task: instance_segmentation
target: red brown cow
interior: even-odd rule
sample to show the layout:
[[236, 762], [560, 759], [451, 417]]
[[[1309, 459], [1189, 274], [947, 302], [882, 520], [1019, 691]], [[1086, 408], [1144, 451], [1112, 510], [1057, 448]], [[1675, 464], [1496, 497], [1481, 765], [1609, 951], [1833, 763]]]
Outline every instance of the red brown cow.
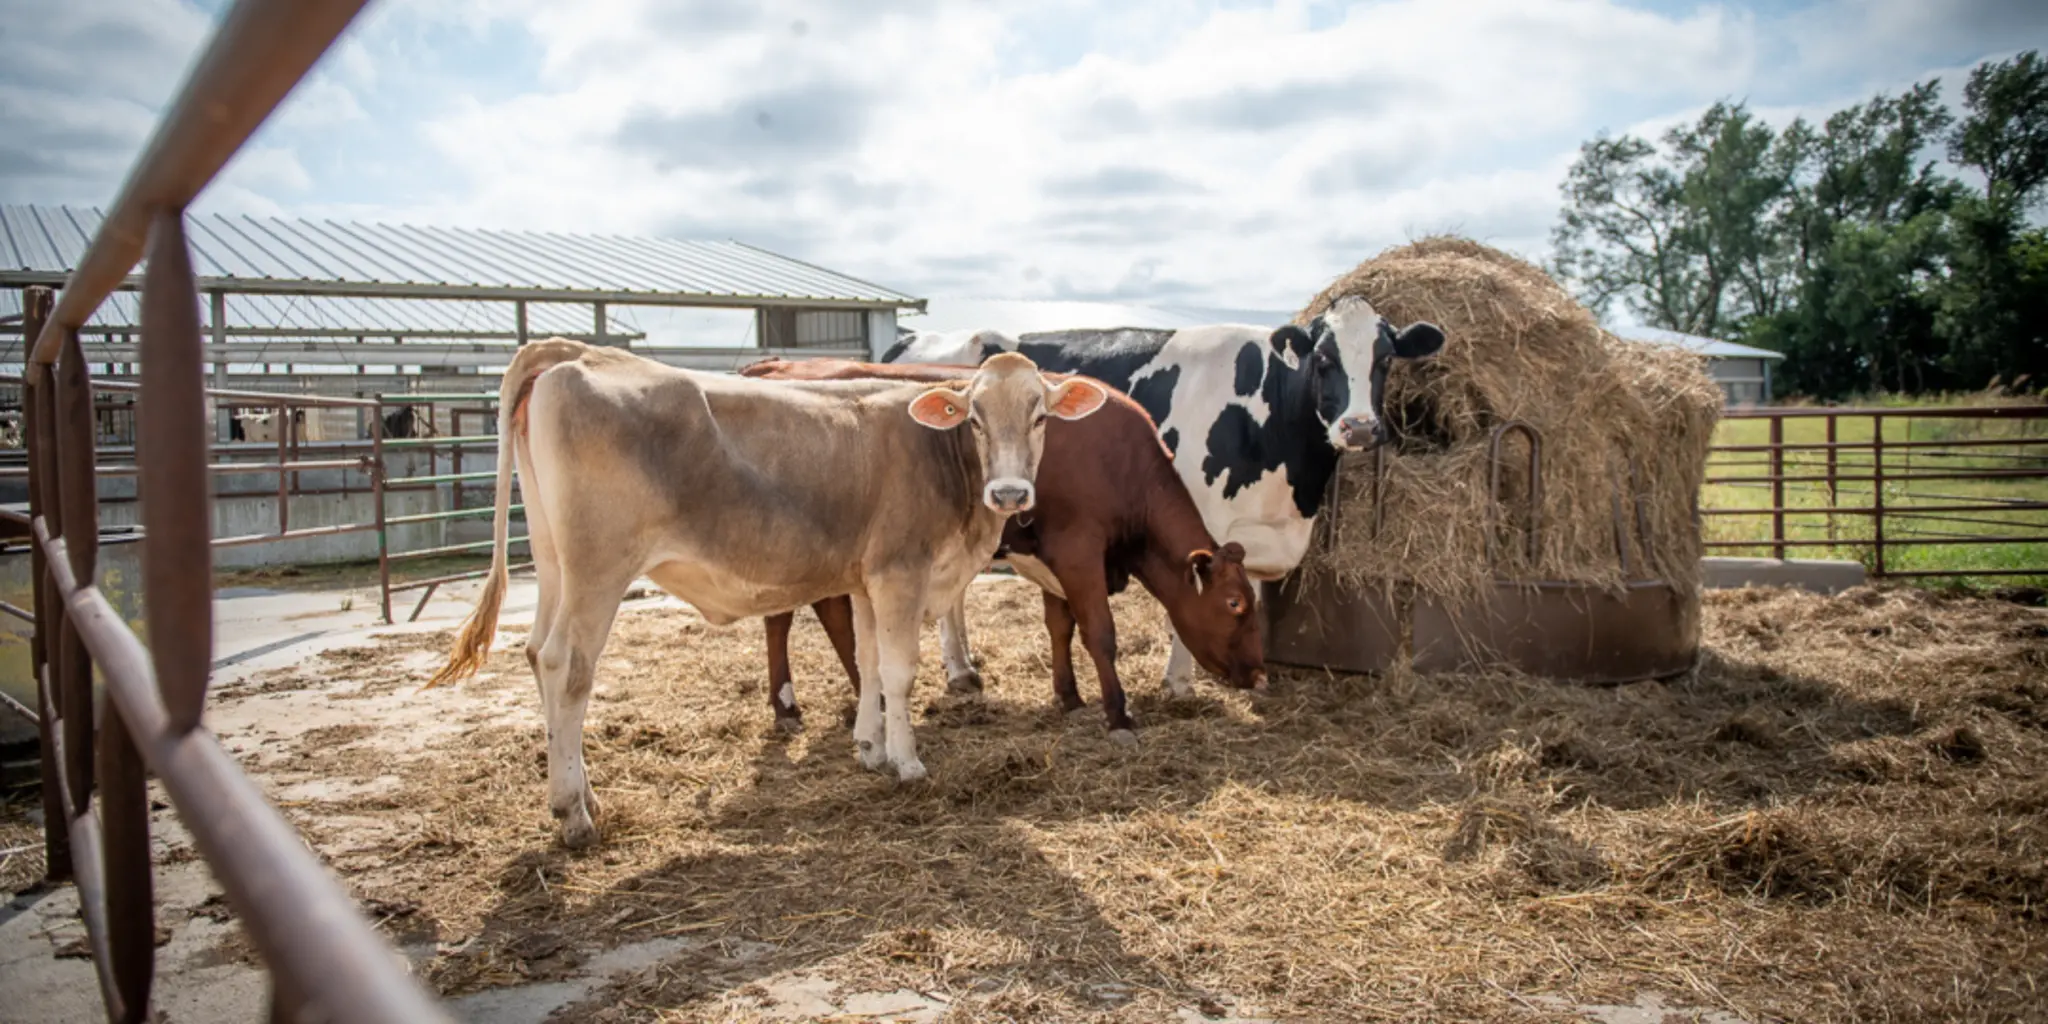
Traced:
[[[1049, 423], [1035, 509], [1009, 521], [995, 556], [1041, 587], [1052, 648], [1055, 694], [1068, 711], [1082, 706], [1070, 652], [1076, 625], [1096, 668], [1108, 727], [1119, 740], [1135, 736], [1115, 663], [1116, 639], [1108, 597], [1123, 590], [1133, 576], [1158, 599], [1202, 666], [1240, 688], [1264, 686], [1262, 637], [1242, 548], [1233, 542], [1218, 549], [1179, 477], [1149, 415], [1129, 397], [1110, 389], [1111, 400], [1089, 419]], [[770, 358], [741, 369], [744, 376], [786, 380], [891, 379], [934, 381], [955, 379], [972, 368], [931, 364], [876, 364], [830, 359], [791, 361]], [[779, 725], [791, 730], [801, 726], [785, 647], [793, 612], [769, 617], [770, 699]], [[964, 644], [964, 598], [940, 623], [951, 689], [981, 689]], [[844, 598], [832, 598], [812, 604], [859, 689]]]

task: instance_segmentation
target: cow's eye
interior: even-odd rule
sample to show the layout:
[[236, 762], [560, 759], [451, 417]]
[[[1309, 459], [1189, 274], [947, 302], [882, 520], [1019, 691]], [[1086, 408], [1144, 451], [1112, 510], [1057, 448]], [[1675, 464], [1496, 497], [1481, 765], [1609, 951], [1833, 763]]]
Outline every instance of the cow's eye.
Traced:
[[1227, 601], [1227, 608], [1234, 614], [1239, 613], [1242, 608], [1241, 602], [1237, 598], [1232, 598]]

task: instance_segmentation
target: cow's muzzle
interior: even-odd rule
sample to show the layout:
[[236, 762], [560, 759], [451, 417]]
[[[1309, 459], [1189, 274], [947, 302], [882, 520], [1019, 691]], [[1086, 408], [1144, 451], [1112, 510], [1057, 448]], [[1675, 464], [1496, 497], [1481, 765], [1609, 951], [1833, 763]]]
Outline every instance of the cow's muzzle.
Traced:
[[1339, 433], [1346, 446], [1355, 449], [1366, 449], [1385, 443], [1388, 439], [1387, 429], [1383, 421], [1374, 420], [1370, 422], [1358, 417], [1345, 417], [1338, 422]]
[[988, 484], [984, 491], [983, 499], [989, 508], [1002, 514], [1013, 514], [1028, 511], [1035, 505], [1035, 489], [1030, 482], [1018, 480], [997, 480]]

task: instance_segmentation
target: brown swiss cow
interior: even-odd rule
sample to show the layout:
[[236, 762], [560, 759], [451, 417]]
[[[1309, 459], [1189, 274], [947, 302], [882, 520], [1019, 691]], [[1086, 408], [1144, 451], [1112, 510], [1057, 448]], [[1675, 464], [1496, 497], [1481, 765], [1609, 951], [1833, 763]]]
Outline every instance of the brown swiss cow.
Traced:
[[1033, 509], [1047, 421], [1085, 418], [1106, 404], [1108, 390], [1082, 377], [1048, 383], [1025, 356], [1003, 356], [937, 387], [881, 381], [775, 383], [671, 368], [625, 351], [552, 338], [519, 348], [502, 378], [492, 566], [478, 604], [433, 684], [474, 673], [489, 651], [506, 588], [509, 496], [517, 470], [540, 591], [526, 656], [540, 684], [547, 734], [550, 804], [572, 848], [596, 841], [596, 803], [583, 762], [582, 732], [597, 666], [626, 586], [642, 574], [719, 625], [849, 593], [863, 683], [854, 734], [857, 757], [870, 770], [892, 765], [900, 780], [923, 778], [908, 715], [921, 624], [957, 602], [999, 543], [1003, 521]]
[[[1264, 686], [1262, 639], [1251, 583], [1243, 568], [1243, 549], [1234, 543], [1216, 547], [1145, 410], [1120, 392], [1107, 389], [1112, 398], [1093, 417], [1049, 425], [1036, 509], [1007, 521], [997, 557], [1042, 588], [1052, 648], [1055, 692], [1066, 710], [1080, 707], [1070, 647], [1077, 624], [1096, 669], [1108, 726], [1119, 740], [1134, 736], [1115, 662], [1116, 639], [1109, 601], [1134, 576], [1163, 604], [1177, 633], [1186, 639], [1199, 664], [1239, 687]], [[769, 359], [742, 368], [744, 376], [788, 380], [888, 379], [931, 382], [955, 378], [973, 368], [928, 364], [878, 364], [832, 359], [792, 361]], [[791, 730], [801, 725], [787, 660], [787, 638], [793, 612], [769, 617], [770, 701], [780, 725]], [[939, 621], [950, 688], [957, 691], [981, 688], [965, 646], [963, 600]], [[844, 599], [835, 598], [812, 604], [858, 688]]]

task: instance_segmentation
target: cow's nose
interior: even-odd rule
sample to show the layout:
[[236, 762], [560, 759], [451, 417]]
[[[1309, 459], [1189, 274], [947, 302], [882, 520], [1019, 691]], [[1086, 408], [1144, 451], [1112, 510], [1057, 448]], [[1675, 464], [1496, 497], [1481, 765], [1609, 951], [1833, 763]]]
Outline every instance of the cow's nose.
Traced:
[[1376, 421], [1369, 422], [1359, 417], [1345, 417], [1339, 421], [1340, 432], [1346, 444], [1355, 447], [1363, 447], [1370, 443], [1377, 443], [1383, 439], [1383, 426]]
[[986, 490], [985, 500], [992, 509], [1005, 513], [1014, 513], [1030, 510], [1035, 500], [1034, 490], [1029, 484], [1015, 481], [1000, 481], [990, 484]]

